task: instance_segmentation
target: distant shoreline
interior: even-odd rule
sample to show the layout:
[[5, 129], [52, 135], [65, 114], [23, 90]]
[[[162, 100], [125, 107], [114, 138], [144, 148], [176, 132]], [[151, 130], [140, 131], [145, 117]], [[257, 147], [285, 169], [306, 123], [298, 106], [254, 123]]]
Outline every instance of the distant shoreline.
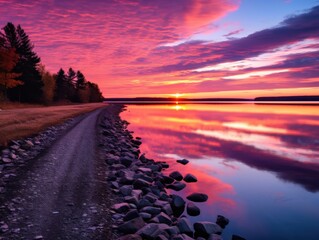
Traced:
[[319, 105], [319, 96], [282, 96], [280, 97], [259, 97], [252, 99], [228, 98], [204, 98], [200, 99], [182, 98], [150, 98], [146, 97], [134, 98], [107, 98], [103, 101], [110, 103], [145, 104], [253, 104], [285, 104], [303, 105], [307, 104], [308, 105]]

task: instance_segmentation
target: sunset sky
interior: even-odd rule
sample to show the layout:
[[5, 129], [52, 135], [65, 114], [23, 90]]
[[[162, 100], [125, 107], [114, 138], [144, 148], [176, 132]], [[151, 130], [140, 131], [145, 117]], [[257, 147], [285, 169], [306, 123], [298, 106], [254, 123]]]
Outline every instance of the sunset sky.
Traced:
[[43, 0], [0, 0], [0, 26], [3, 27], [8, 22], [21, 25], [35, 45], [35, 50], [41, 58], [42, 62], [50, 72], [55, 73], [62, 67], [66, 70], [70, 67], [82, 71], [89, 81], [98, 83], [105, 97], [169, 96], [179, 92], [185, 97], [251, 97], [275, 95], [319, 95], [319, 0], [313, 0], [172, 0]]

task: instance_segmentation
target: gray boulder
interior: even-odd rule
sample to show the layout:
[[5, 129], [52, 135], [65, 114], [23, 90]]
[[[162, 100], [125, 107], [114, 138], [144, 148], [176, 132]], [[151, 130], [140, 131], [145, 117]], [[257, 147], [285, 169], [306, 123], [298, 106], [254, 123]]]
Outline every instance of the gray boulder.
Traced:
[[179, 219], [178, 218], [177, 225], [177, 226], [180, 231], [180, 233], [184, 233], [189, 236], [192, 237], [193, 237], [193, 233], [192, 226], [190, 222], [187, 218], [183, 217]]
[[212, 234], [221, 234], [222, 232], [222, 228], [218, 225], [215, 223], [204, 221], [200, 222], [196, 222], [194, 225], [195, 234], [196, 236], [200, 236], [206, 238], [207, 238]]
[[140, 229], [145, 226], [145, 222], [144, 221], [141, 217], [138, 217], [124, 223], [118, 227], [118, 230], [126, 234], [135, 233]]
[[119, 204], [114, 204], [112, 208], [113, 209], [118, 213], [127, 213], [125, 212], [129, 211], [130, 207], [128, 203], [117, 203]]
[[151, 223], [144, 226], [144, 227], [137, 231], [137, 235], [138, 233], [143, 239], [148, 240], [154, 240], [160, 235], [165, 235], [163, 236], [169, 235], [166, 233], [166, 229], [170, 228], [169, 227], [168, 225], [164, 224]]

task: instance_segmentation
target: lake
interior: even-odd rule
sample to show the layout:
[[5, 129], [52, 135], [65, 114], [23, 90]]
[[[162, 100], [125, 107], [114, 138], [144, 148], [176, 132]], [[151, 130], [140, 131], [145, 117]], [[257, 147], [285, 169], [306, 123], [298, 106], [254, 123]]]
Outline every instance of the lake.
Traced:
[[[241, 104], [134, 105], [127, 105], [127, 110], [121, 114], [122, 118], [130, 122], [129, 129], [135, 132], [133, 136], [142, 138], [141, 152], [146, 153], [146, 157], [161, 161], [166, 161], [171, 165], [166, 174], [178, 169], [182, 174], [193, 173], [198, 179], [198, 183], [189, 183], [185, 189], [176, 193], [184, 197], [193, 192], [203, 192], [209, 195], [208, 202], [196, 204], [202, 209], [199, 217], [188, 217], [192, 222], [201, 221], [215, 221], [217, 214], [225, 215], [230, 221], [223, 234], [224, 239], [231, 239], [232, 234], [237, 234], [251, 240], [267, 240], [272, 239], [289, 240], [300, 239], [319, 240], [319, 106], [309, 105], [279, 105], [246, 103]], [[184, 158], [191, 162], [184, 166], [175, 161]]]

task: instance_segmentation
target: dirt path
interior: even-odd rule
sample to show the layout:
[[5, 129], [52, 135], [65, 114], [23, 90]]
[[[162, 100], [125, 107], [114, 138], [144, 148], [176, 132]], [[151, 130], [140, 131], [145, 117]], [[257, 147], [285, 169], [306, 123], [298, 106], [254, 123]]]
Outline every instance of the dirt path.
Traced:
[[[18, 181], [12, 183], [11, 190], [0, 203], [1, 213], [2, 228], [7, 233], [0, 235], [0, 239], [108, 239], [110, 225], [106, 225], [109, 205], [109, 198], [105, 180], [105, 168], [103, 159], [99, 156], [97, 140], [97, 122], [104, 109], [99, 109], [85, 116], [73, 127], [59, 139], [43, 154], [35, 162]], [[9, 225], [7, 232], [4, 225]]]

